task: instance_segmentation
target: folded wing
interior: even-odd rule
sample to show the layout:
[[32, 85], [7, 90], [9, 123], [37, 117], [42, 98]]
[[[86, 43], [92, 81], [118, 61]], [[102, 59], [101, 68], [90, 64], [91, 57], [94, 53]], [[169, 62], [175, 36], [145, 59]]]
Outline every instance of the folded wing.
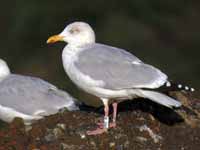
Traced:
[[117, 48], [104, 45], [100, 44], [93, 44], [89, 46], [78, 54], [78, 59], [75, 63], [75, 65], [79, 71], [86, 75], [90, 76], [94, 80], [100, 80], [104, 82], [104, 88], [111, 89], [137, 88], [157, 88], [164, 84], [167, 80], [167, 76], [158, 69], [150, 65], [144, 63], [136, 57], [130, 53], [122, 49]]

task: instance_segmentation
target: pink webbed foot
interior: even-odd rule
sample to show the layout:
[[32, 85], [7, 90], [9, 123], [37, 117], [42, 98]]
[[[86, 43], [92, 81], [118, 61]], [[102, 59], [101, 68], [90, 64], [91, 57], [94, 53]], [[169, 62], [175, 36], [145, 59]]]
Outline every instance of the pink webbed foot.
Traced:
[[87, 135], [99, 135], [104, 133], [108, 131], [107, 130], [106, 128], [97, 128], [97, 129], [89, 131], [86, 132]]
[[109, 123], [109, 110], [108, 101], [107, 99], [103, 99], [104, 105], [104, 111], [105, 115], [104, 116], [104, 120], [96, 124], [100, 127], [95, 130], [89, 131], [87, 131], [87, 135], [97, 135], [102, 134], [106, 132], [107, 132], [108, 128], [114, 128], [116, 127], [116, 123], [117, 109], [117, 105], [116, 101], [114, 104], [113, 102], [113, 122], [111, 123]]

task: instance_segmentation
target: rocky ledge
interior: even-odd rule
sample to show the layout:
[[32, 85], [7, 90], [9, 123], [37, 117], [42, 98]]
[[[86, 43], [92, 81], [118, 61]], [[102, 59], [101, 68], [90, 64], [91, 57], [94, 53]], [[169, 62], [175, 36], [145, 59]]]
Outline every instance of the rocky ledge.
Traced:
[[0, 132], [0, 150], [101, 150], [105, 150], [109, 149], [114, 150], [199, 150], [200, 146], [200, 99], [197, 92], [190, 94], [182, 92], [169, 92], [171, 96], [175, 97], [181, 101], [184, 105], [180, 109], [172, 110], [156, 104], [148, 100], [142, 99], [120, 103], [118, 115], [117, 126], [115, 129], [110, 129], [107, 133], [96, 136], [88, 136], [85, 134], [87, 130], [95, 128], [95, 123], [102, 117], [103, 113], [102, 107], [99, 108], [85, 107], [85, 110], [74, 112], [69, 112], [65, 111], [45, 118], [36, 122], [31, 126], [25, 127], [22, 120], [20, 118], [16, 118], [11, 124], [1, 123]]

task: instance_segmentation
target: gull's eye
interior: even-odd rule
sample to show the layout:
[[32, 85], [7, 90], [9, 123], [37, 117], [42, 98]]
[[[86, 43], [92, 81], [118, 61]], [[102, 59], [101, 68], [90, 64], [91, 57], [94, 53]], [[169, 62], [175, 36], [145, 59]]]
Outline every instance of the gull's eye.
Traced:
[[73, 28], [68, 31], [72, 34], [80, 33], [79, 32], [81, 31], [77, 28]]

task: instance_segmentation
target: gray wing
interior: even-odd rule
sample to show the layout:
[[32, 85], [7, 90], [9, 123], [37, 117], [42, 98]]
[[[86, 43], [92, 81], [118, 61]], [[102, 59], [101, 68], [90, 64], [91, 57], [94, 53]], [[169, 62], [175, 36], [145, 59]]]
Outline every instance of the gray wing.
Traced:
[[67, 93], [58, 89], [53, 85], [45, 81], [38, 78], [25, 76], [17, 75], [12, 75], [14, 74], [10, 75], [2, 81], [0, 83], [0, 105], [7, 107], [12, 108], [19, 112], [30, 115], [33, 115], [39, 111], [43, 111], [45, 112], [41, 115], [47, 115], [57, 113], [60, 108], [67, 107], [68, 110], [74, 110], [78, 109], [78, 106], [76, 106], [76, 100], [73, 98]]
[[142, 62], [136, 57], [130, 53], [122, 49], [112, 47], [100, 44], [93, 44], [93, 45], [86, 47], [85, 50], [81, 51], [78, 56], [78, 60], [75, 63], [75, 65], [79, 71], [95, 80], [101, 80], [105, 83], [104, 88], [111, 89], [137, 88], [156, 88], [162, 86], [166, 82], [167, 76], [159, 70], [152, 66]]

